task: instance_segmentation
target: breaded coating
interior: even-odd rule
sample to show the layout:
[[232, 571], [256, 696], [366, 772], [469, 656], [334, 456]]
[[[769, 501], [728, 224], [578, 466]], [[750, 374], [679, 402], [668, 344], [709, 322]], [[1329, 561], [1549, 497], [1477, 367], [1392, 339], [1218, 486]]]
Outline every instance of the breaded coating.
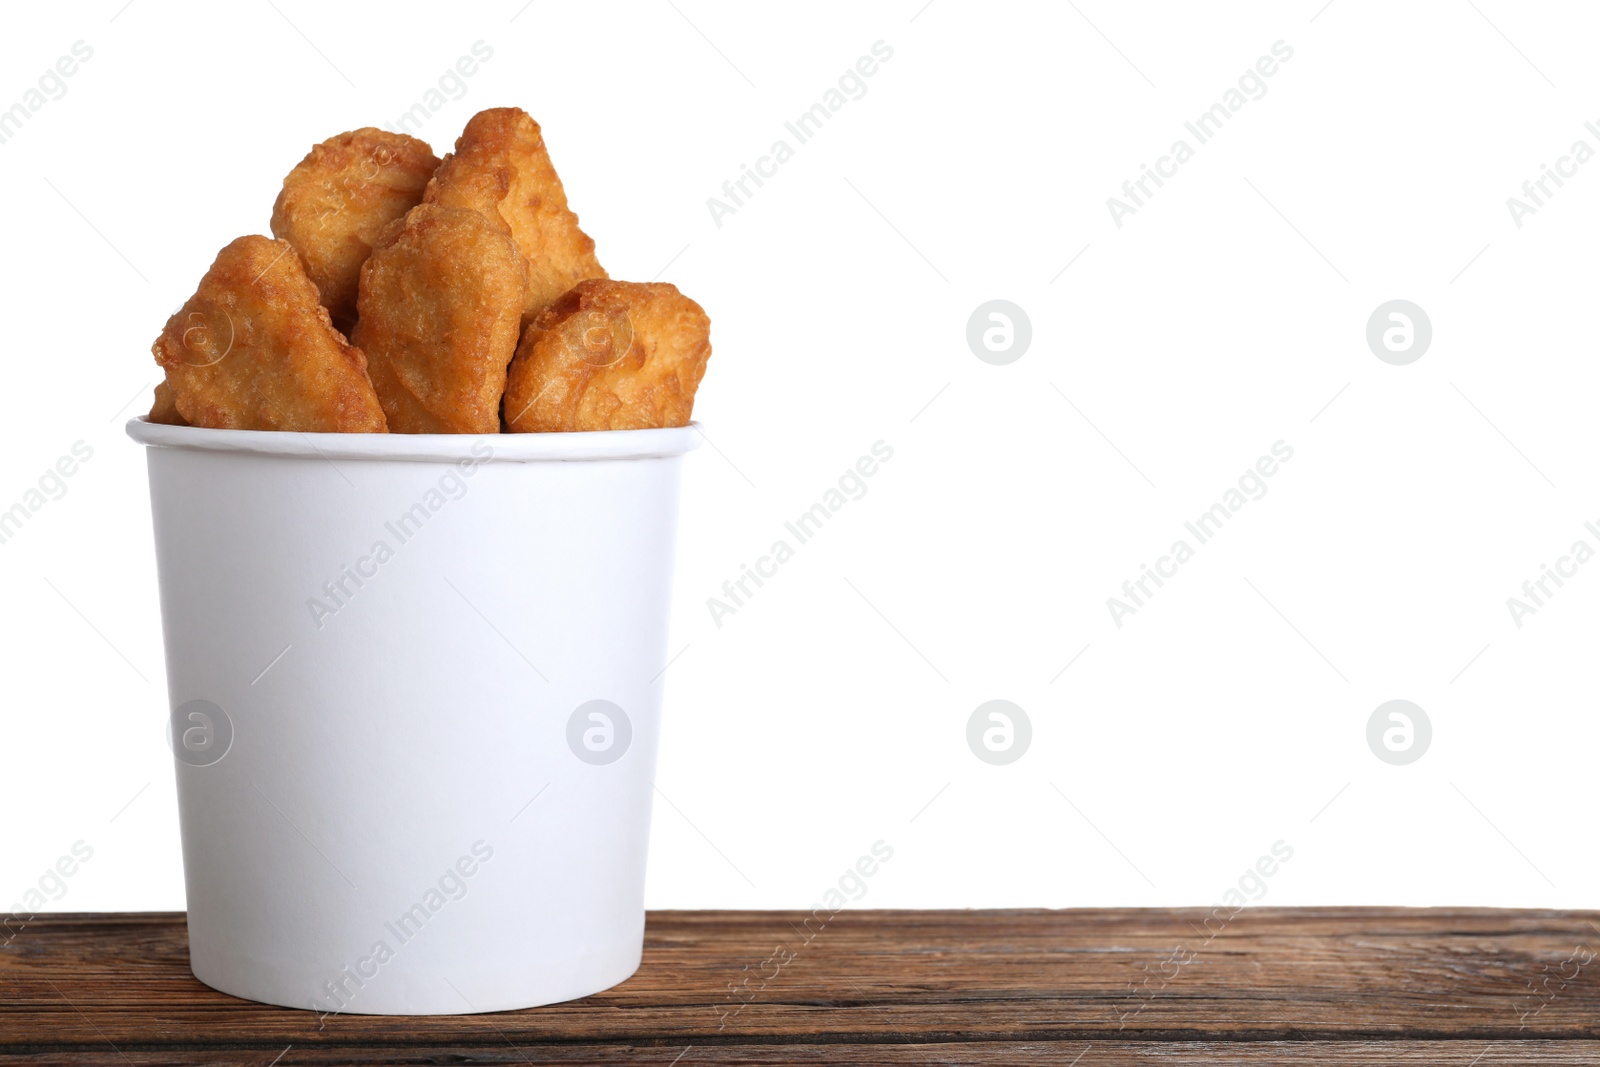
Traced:
[[171, 388], [167, 381], [163, 380], [155, 385], [153, 405], [147, 417], [148, 422], [172, 425], [190, 425], [177, 410], [175, 397]]
[[284, 179], [283, 187], [273, 207], [271, 233], [293, 244], [332, 319], [343, 330], [348, 331], [356, 314], [359, 271], [384, 229], [418, 203], [439, 161], [425, 142], [406, 135], [368, 127], [340, 134], [317, 145]]
[[708, 317], [701, 307], [667, 283], [631, 283], [597, 279], [581, 282], [537, 315], [521, 341], [509, 372], [503, 412], [510, 432], [589, 431], [682, 426], [690, 421], [695, 394], [711, 352]]
[[423, 203], [393, 224], [361, 271], [358, 323], [352, 340], [369, 357], [371, 378], [393, 433], [498, 433], [499, 409], [508, 364], [516, 348], [523, 304], [523, 264], [510, 238], [478, 211]]
[[385, 432], [384, 416], [366, 372], [364, 355], [335, 330], [291, 244], [259, 236], [245, 236], [225, 247], [202, 279], [196, 293], [169, 320], [151, 350], [164, 370], [176, 412], [191, 425], [213, 428], [315, 432]]
[[521, 108], [497, 108], [479, 112], [466, 125], [453, 154], [447, 155], [427, 187], [423, 202], [473, 209], [484, 213], [510, 234], [527, 265], [524, 322], [581, 280], [608, 277], [594, 255], [595, 242], [579, 228], [577, 215], [569, 209], [564, 189], [548, 155], [539, 125]]

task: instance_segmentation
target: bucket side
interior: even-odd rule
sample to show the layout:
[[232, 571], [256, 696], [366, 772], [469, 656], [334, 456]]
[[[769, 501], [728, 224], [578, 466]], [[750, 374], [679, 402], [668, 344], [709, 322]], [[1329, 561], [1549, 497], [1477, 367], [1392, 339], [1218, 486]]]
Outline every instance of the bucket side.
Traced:
[[637, 966], [643, 933], [643, 882], [667, 637], [680, 456], [560, 462], [440, 463], [154, 446], [149, 461], [182, 824], [193, 970], [207, 984], [249, 999], [317, 1010], [408, 1014], [503, 1010], [584, 996], [621, 980]]

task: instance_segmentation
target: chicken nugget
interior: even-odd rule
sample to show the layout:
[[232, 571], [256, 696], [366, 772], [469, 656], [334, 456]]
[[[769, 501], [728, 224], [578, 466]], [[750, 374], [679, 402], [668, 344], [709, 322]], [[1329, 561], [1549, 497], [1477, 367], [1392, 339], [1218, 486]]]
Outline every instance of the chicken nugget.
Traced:
[[439, 162], [427, 144], [415, 138], [370, 127], [340, 134], [317, 145], [286, 177], [272, 210], [271, 233], [293, 244], [336, 324], [347, 332], [356, 314], [359, 271], [384, 229], [420, 202], [425, 188]]
[[188, 424], [211, 428], [321, 432], [385, 432], [384, 415], [365, 370], [365, 357], [335, 330], [291, 244], [259, 236], [245, 236], [225, 247], [202, 279], [196, 293], [169, 320], [151, 350], [165, 371], [175, 410]]
[[608, 277], [594, 255], [595, 242], [579, 228], [577, 215], [569, 209], [563, 186], [549, 158], [539, 125], [520, 108], [497, 108], [481, 111], [468, 122], [452, 153], [447, 155], [427, 187], [423, 202], [469, 208], [482, 212], [511, 235], [526, 264], [527, 289], [524, 310], [524, 322], [581, 280]]
[[595, 279], [581, 282], [539, 313], [522, 338], [509, 372], [504, 405], [505, 422], [511, 432], [614, 430], [682, 426], [689, 422], [695, 394], [710, 356], [709, 318], [699, 305], [668, 283], [634, 283]]
[[177, 410], [175, 397], [168, 382], [163, 380], [155, 385], [153, 405], [147, 417], [148, 422], [172, 425], [190, 425]]
[[367, 354], [372, 381], [393, 433], [499, 433], [499, 405], [509, 363], [517, 345], [523, 302], [523, 263], [510, 238], [478, 211], [424, 203], [391, 226], [361, 270], [358, 322], [352, 340]]

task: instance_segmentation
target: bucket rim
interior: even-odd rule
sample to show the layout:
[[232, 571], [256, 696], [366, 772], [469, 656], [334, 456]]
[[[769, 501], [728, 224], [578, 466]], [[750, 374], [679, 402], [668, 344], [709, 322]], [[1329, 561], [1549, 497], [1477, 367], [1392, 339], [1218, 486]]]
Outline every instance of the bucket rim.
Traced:
[[698, 448], [703, 438], [698, 421], [679, 427], [605, 431], [475, 434], [411, 434], [343, 433], [217, 429], [154, 423], [142, 415], [129, 420], [125, 428], [130, 439], [149, 448], [168, 448], [191, 451], [353, 460], [380, 460], [447, 463], [518, 462], [665, 458], [678, 456]]

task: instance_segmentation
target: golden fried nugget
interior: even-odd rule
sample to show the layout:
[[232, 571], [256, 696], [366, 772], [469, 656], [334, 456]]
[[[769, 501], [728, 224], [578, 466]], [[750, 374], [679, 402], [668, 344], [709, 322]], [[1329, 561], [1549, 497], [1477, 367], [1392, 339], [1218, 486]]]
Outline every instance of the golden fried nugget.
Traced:
[[313, 147], [310, 153], [286, 176], [271, 217], [272, 234], [293, 244], [336, 324], [347, 331], [356, 313], [359, 271], [384, 229], [421, 201], [425, 187], [440, 162], [426, 143], [410, 136], [369, 127], [341, 134]]
[[614, 430], [680, 426], [689, 422], [695, 394], [710, 356], [709, 319], [700, 306], [667, 283], [633, 283], [596, 279], [581, 282], [538, 314], [523, 337], [510, 370], [504, 400], [504, 417], [511, 432]]
[[549, 158], [539, 125], [520, 108], [497, 108], [479, 112], [466, 125], [453, 154], [447, 155], [427, 187], [423, 202], [473, 209], [484, 213], [509, 233], [526, 262], [525, 321], [581, 280], [608, 277], [594, 255], [595, 242], [579, 228], [577, 215], [569, 209], [563, 186]]
[[393, 433], [499, 433], [499, 405], [509, 363], [517, 345], [523, 302], [523, 263], [510, 238], [478, 211], [423, 203], [389, 228], [361, 270], [358, 322], [352, 340], [368, 356], [372, 381]]
[[175, 398], [172, 390], [167, 381], [163, 380], [155, 385], [153, 405], [147, 417], [148, 422], [172, 425], [190, 425], [177, 410]]
[[151, 350], [164, 370], [176, 412], [191, 425], [213, 428], [321, 432], [385, 432], [384, 414], [365, 371], [365, 357], [335, 330], [291, 244], [259, 236], [245, 236], [225, 247], [202, 279], [196, 293], [169, 320]]

